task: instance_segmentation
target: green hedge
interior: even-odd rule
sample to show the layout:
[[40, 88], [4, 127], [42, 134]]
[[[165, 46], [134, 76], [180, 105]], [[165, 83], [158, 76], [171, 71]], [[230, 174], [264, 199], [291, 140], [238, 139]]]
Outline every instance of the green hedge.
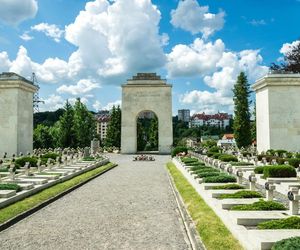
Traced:
[[197, 162], [198, 164], [198, 159], [189, 157], [184, 157], [180, 159], [182, 160], [181, 161], [186, 164], [194, 163]]
[[254, 204], [237, 205], [232, 207], [231, 210], [252, 210], [264, 211], [279, 210], [286, 210], [286, 207], [281, 203], [273, 201], [267, 201], [262, 200], [258, 201], [253, 203]]
[[264, 178], [273, 177], [296, 177], [297, 175], [295, 168], [291, 166], [285, 165], [275, 165], [271, 166], [265, 166], [263, 172], [264, 176], [263, 176]]
[[192, 166], [204, 166], [205, 164], [205, 163], [197, 161], [198, 162], [191, 162], [185, 165]]
[[215, 159], [218, 159], [219, 157], [220, 155], [221, 157], [222, 153], [215, 153], [211, 156]]
[[253, 163], [241, 162], [231, 162], [229, 163], [233, 166], [249, 166], [253, 165]]
[[223, 155], [220, 155], [218, 159], [224, 162], [238, 162], [238, 160], [235, 156], [226, 154], [221, 154]]
[[230, 190], [241, 189], [245, 189], [245, 187], [241, 185], [237, 184], [228, 184], [224, 185], [215, 186], [211, 189], [217, 190], [221, 190], [219, 189], [224, 190], [222, 189], [226, 190]]
[[182, 153], [186, 153], [186, 155], [188, 151], [187, 147], [182, 146], [179, 146], [175, 147], [172, 151], [171, 155], [173, 156], [171, 157], [175, 157], [177, 154]]
[[193, 166], [190, 168], [193, 172], [194, 171], [202, 169], [211, 169], [211, 167], [208, 167], [201, 165], [197, 166]]
[[230, 194], [223, 194], [219, 196], [220, 199], [224, 199], [233, 198], [233, 199], [238, 198], [262, 198], [262, 196], [259, 192], [246, 190], [241, 190], [243, 191], [237, 191], [236, 193]]
[[284, 239], [277, 242], [272, 246], [271, 250], [299, 250], [300, 248], [300, 237], [292, 237], [290, 238]]
[[56, 158], [60, 156], [59, 154], [55, 153], [46, 153], [48, 154], [44, 154], [40, 157], [43, 158], [48, 158], [46, 159], [50, 158], [54, 160], [56, 160]]
[[259, 223], [258, 226], [259, 229], [300, 229], [300, 218], [297, 216], [294, 216], [284, 219], [273, 220]]
[[206, 183], [223, 183], [236, 182], [236, 177], [234, 176], [223, 174], [223, 175], [208, 177], [203, 178], [203, 182]]
[[20, 186], [16, 184], [10, 184], [0, 183], [0, 190], [16, 190], [16, 192], [18, 192], [22, 190], [21, 186]]
[[220, 173], [218, 172], [200, 172], [202, 173], [197, 173], [198, 177], [200, 178], [211, 177], [216, 176], [220, 176]]
[[214, 146], [210, 148], [209, 151], [210, 152], [215, 153], [219, 153], [221, 150], [219, 147], [215, 146]]
[[27, 161], [28, 162], [29, 162], [31, 167], [37, 167], [37, 163], [38, 159], [34, 157], [31, 157], [26, 156], [16, 159], [15, 163], [16, 167], [17, 168], [24, 167]]
[[256, 167], [254, 170], [255, 174], [263, 174], [264, 168], [266, 166], [258, 166], [260, 167]]
[[289, 165], [294, 166], [292, 167], [298, 168], [300, 163], [300, 159], [294, 158], [290, 158], [292, 159], [287, 159], [289, 163]]

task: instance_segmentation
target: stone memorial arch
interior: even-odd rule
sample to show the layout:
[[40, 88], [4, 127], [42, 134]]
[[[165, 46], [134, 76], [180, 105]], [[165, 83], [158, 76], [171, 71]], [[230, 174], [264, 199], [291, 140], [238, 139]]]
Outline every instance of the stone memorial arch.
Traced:
[[132, 154], [137, 153], [137, 118], [142, 111], [154, 112], [158, 119], [158, 150], [160, 154], [170, 154], [171, 148], [173, 142], [172, 127], [172, 85], [168, 84], [157, 75], [154, 73], [139, 73], [131, 79], [129, 79], [126, 84], [122, 85], [122, 115], [121, 138], [121, 152], [125, 154]]

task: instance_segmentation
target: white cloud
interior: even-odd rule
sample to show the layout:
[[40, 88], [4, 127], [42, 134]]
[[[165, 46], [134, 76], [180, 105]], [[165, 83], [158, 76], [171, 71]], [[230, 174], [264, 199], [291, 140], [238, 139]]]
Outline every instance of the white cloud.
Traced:
[[115, 107], [120, 106], [121, 108], [121, 100], [116, 100], [118, 101], [108, 103], [108, 104], [101, 109], [106, 110], [111, 110], [113, 107], [114, 105]]
[[95, 89], [100, 88], [100, 87], [99, 83], [97, 83], [89, 79], [82, 79], [75, 85], [68, 85], [70, 86], [64, 85], [60, 86], [57, 90], [58, 93], [67, 93], [73, 95], [78, 95], [87, 93]]
[[25, 20], [35, 17], [36, 14], [38, 10], [38, 4], [36, 0], [1, 0], [0, 3], [1, 8], [0, 9], [0, 20], [10, 25], [16, 25], [20, 23]]
[[191, 45], [185, 45], [181, 44], [177, 45], [172, 49], [171, 53], [167, 55], [168, 60], [167, 64], [168, 74], [171, 77], [184, 76], [188, 76], [201, 75], [209, 73], [216, 69], [216, 64], [221, 58], [224, 51], [225, 47], [224, 43], [219, 39], [212, 43], [213, 42], [204, 43], [206, 42], [198, 37]]
[[7, 52], [3, 51], [5, 52], [0, 52], [0, 72], [8, 71], [8, 69], [9, 69], [11, 65], [11, 61], [9, 59]]
[[285, 54], [286, 54], [292, 50], [292, 48], [298, 46], [300, 42], [299, 40], [295, 40], [297, 41], [293, 41], [292, 43], [287, 43], [283, 44], [282, 48], [280, 49], [280, 53]]
[[[220, 58], [214, 64], [210, 64], [215, 71], [211, 74], [206, 74], [203, 78], [205, 84], [214, 90], [212, 91], [201, 91], [195, 90], [184, 94], [180, 99], [181, 103], [190, 105], [194, 109], [199, 111], [214, 112], [225, 110], [233, 110], [232, 94], [232, 90], [238, 75], [242, 70], [247, 74], [249, 83], [253, 83], [257, 79], [268, 73], [268, 67], [262, 65], [263, 59], [259, 53], [259, 50], [244, 50], [239, 52], [227, 51], [224, 49]], [[193, 76], [203, 75], [203, 71], [199, 68]], [[209, 53], [205, 57], [210, 58]]]
[[101, 104], [97, 99], [92, 106], [93, 106], [94, 110], [98, 111], [101, 110], [102, 105]]
[[54, 111], [60, 108], [64, 108], [63, 107], [65, 103], [65, 100], [60, 96], [59, 95], [51, 94], [47, 98], [43, 99], [42, 97], [42, 101], [44, 101], [44, 103], [40, 103], [39, 105], [40, 109], [41, 112], [46, 111]]
[[171, 22], [174, 27], [183, 29], [192, 33], [193, 34], [202, 33], [204, 38], [206, 38], [213, 34], [214, 32], [222, 29], [224, 25], [224, 20], [225, 12], [221, 11], [219, 13], [215, 14], [209, 12], [209, 6], [200, 6], [196, 0], [186, 0], [184, 1], [180, 0], [176, 10], [172, 10], [171, 15]]
[[20, 36], [19, 36], [22, 40], [27, 41], [34, 39], [35, 38], [31, 36], [30, 37], [29, 32], [25, 31], [27, 32], [25, 32]]
[[64, 32], [64, 30], [62, 30], [57, 26], [55, 24], [41, 23], [31, 27], [31, 30], [41, 32], [45, 34], [47, 36], [51, 38], [56, 42], [60, 42], [60, 40]]

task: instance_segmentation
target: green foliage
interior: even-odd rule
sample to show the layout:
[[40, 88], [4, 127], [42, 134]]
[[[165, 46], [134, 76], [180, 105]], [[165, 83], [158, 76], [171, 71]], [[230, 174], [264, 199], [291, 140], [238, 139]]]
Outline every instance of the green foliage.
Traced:
[[220, 176], [220, 173], [218, 172], [211, 172], [207, 171], [209, 172], [197, 172], [197, 176], [200, 178], [210, 177], [219, 176]]
[[36, 159], [38, 158], [25, 156], [17, 159], [16, 158], [15, 164], [17, 168], [22, 167], [24, 167], [27, 161], [28, 162], [30, 163], [30, 167], [37, 167], [37, 162], [38, 160]]
[[232, 207], [231, 210], [237, 210], [241, 211], [246, 210], [252, 211], [256, 210], [259, 211], [263, 211], [282, 210], [286, 210], [286, 207], [281, 203], [273, 201], [265, 201], [261, 199], [261, 200], [258, 201], [253, 203], [254, 204], [237, 205]]
[[208, 140], [204, 142], [203, 141], [202, 146], [206, 148], [210, 148], [217, 147], [217, 142], [214, 140]]
[[254, 169], [255, 174], [263, 174], [263, 173], [265, 166], [259, 166]]
[[205, 163], [197, 161], [198, 162], [192, 162], [187, 165], [189, 166], [203, 166], [201, 167], [205, 166]]
[[292, 237], [290, 238], [284, 239], [277, 242], [272, 246], [271, 250], [299, 250], [300, 248], [300, 237]]
[[111, 114], [110, 119], [107, 130], [107, 136], [104, 144], [105, 144], [106, 147], [115, 147], [120, 148], [121, 144], [121, 111], [120, 106], [115, 107], [114, 105], [111, 112]]
[[199, 173], [220, 173], [220, 170], [212, 168], [207, 167], [204, 167], [200, 168], [194, 171], [194, 173], [198, 174]]
[[236, 143], [239, 148], [248, 146], [252, 144], [251, 126], [250, 119], [251, 115], [249, 110], [249, 106], [251, 102], [249, 100], [250, 93], [249, 84], [246, 75], [242, 71], [238, 77], [237, 82], [234, 86], [233, 92], [234, 94], [234, 121], [233, 125], [235, 138]]
[[245, 187], [238, 184], [228, 184], [224, 185], [215, 186], [211, 189], [217, 190], [221, 190], [219, 189], [223, 190], [221, 189], [228, 190], [243, 189], [245, 189]]
[[295, 168], [291, 166], [285, 165], [273, 165], [271, 166], [265, 166], [263, 171], [264, 177], [264, 178], [273, 177], [296, 177], [297, 175]]
[[185, 157], [181, 158], [181, 161], [186, 164], [198, 162], [198, 159], [196, 158], [188, 157]]
[[0, 190], [16, 190], [16, 192], [18, 192], [22, 190], [21, 186], [20, 186], [16, 184], [10, 184], [0, 183]]
[[214, 146], [210, 148], [208, 152], [217, 153], [218, 153], [222, 150], [218, 147], [216, 146]]
[[172, 151], [172, 157], [175, 157], [177, 154], [182, 153], [186, 153], [186, 155], [188, 151], [187, 147], [183, 146], [179, 146], [175, 147]]
[[34, 148], [47, 148], [54, 147], [54, 139], [51, 133], [51, 128], [42, 124], [40, 124], [34, 129], [33, 136], [33, 142]]
[[218, 197], [221, 199], [226, 199], [233, 198], [231, 199], [248, 198], [262, 198], [262, 195], [259, 193], [255, 191], [243, 190], [241, 191], [237, 191], [236, 193], [230, 194], [223, 194]]
[[95, 161], [95, 158], [93, 157], [85, 157], [84, 156], [83, 161]]
[[300, 217], [296, 216], [292, 216], [285, 219], [281, 219], [268, 221], [259, 223], [258, 225], [258, 229], [300, 229]]
[[55, 153], [51, 152], [53, 153], [48, 153], [41, 155], [41, 158], [46, 158], [46, 159], [50, 158], [56, 160], [56, 158], [60, 156], [59, 154]]
[[220, 155], [218, 159], [224, 162], [237, 162], [238, 160], [235, 156], [231, 155], [224, 154]]
[[50, 111], [34, 113], [33, 119], [34, 121], [34, 128], [35, 128], [40, 124], [48, 127], [52, 127], [60, 118], [63, 115], [64, 111], [63, 109], [59, 109], [57, 110], [52, 112]]
[[80, 100], [80, 98], [77, 98], [77, 99], [74, 106], [74, 129], [73, 127], [76, 137], [76, 145], [80, 147], [85, 147], [90, 146], [91, 141], [94, 139], [96, 128], [96, 122], [94, 117], [88, 110], [86, 106]]
[[236, 182], [236, 177], [229, 175], [223, 174], [225, 175], [223, 175], [208, 177], [203, 178], [203, 182], [206, 183], [223, 183]]
[[292, 158], [288, 159], [288, 161], [289, 165], [294, 166], [292, 167], [298, 168], [300, 164], [300, 159], [298, 158]]
[[77, 143], [76, 132], [74, 129], [74, 110], [71, 104], [70, 104], [67, 99], [65, 106], [64, 107], [64, 114], [60, 117], [59, 124], [59, 145], [62, 147], [76, 147]]
[[221, 157], [222, 153], [215, 153], [211, 156], [215, 159], [218, 159], [219, 157], [220, 155]]
[[207, 167], [204, 165], [198, 165], [200, 166], [195, 166], [191, 167], [191, 170], [194, 171], [205, 169], [213, 169], [211, 167]]
[[233, 166], [249, 166], [254, 165], [252, 163], [242, 162], [231, 162], [229, 163]]

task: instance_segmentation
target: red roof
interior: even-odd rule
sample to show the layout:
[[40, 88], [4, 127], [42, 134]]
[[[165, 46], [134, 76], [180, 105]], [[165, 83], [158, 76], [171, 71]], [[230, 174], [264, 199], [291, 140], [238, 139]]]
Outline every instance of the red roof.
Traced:
[[230, 140], [234, 139], [234, 134], [224, 134], [222, 138], [224, 140]]

